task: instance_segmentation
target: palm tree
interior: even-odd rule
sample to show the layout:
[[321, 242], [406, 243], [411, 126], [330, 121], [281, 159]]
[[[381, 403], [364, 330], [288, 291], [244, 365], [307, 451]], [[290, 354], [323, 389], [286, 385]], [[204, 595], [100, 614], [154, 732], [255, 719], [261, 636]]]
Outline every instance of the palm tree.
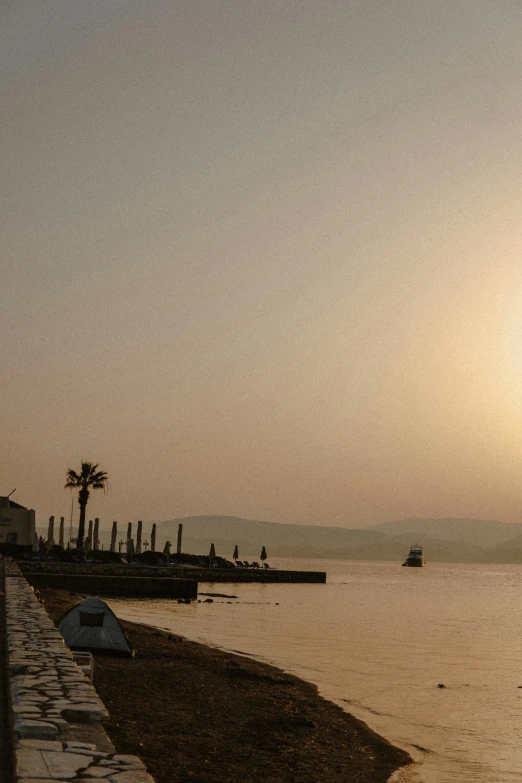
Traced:
[[94, 464], [90, 462], [81, 462], [81, 469], [79, 473], [71, 469], [67, 469], [67, 481], [64, 488], [78, 489], [78, 502], [80, 506], [80, 515], [77, 547], [82, 549], [85, 530], [85, 523], [86, 507], [90, 494], [90, 488], [97, 489], [101, 489], [105, 492], [108, 487], [108, 477], [105, 471], [98, 471], [98, 464]]

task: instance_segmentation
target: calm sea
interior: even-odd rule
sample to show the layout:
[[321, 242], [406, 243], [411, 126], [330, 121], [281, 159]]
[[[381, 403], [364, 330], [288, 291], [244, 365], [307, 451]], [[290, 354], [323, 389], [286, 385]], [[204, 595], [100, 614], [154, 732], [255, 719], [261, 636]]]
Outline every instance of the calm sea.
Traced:
[[522, 778], [522, 566], [438, 564], [430, 563], [423, 569], [402, 568], [401, 563], [273, 559], [271, 565], [328, 572], [326, 585], [280, 585], [200, 584], [200, 593], [226, 593], [230, 598], [214, 598], [214, 603], [186, 605], [162, 600], [110, 600], [119, 617], [167, 629], [192, 639], [246, 654], [278, 666], [317, 685], [321, 694], [367, 722], [375, 731], [408, 750], [417, 763], [407, 771], [393, 777], [393, 781], [435, 783], [505, 783]]

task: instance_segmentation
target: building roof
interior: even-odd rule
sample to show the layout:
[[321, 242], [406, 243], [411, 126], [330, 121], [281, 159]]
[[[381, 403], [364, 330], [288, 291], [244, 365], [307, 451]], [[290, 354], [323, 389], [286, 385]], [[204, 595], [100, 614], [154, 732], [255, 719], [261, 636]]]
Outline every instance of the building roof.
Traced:
[[[27, 508], [21, 505], [11, 500], [10, 500], [8, 496], [0, 496], [0, 505], [3, 505], [3, 507], [9, 507], [16, 508], [25, 509]], [[1, 501], [4, 501], [4, 504], [1, 503]]]

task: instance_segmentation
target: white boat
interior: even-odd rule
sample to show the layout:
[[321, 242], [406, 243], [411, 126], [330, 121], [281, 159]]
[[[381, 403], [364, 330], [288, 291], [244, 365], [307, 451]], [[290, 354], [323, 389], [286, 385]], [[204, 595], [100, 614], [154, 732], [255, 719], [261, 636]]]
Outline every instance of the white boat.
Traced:
[[416, 544], [412, 544], [410, 550], [405, 562], [401, 565], [411, 567], [423, 567], [425, 564], [425, 559], [423, 555], [422, 546]]

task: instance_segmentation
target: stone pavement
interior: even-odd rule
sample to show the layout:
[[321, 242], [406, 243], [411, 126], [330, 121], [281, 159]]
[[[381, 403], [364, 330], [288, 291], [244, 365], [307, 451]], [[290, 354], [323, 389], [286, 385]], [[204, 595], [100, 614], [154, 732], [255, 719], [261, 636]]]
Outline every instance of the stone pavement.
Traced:
[[6, 636], [5, 613], [4, 572], [4, 561], [0, 557], [0, 782], [5, 783], [13, 783], [14, 778], [13, 763], [13, 751], [10, 724], [11, 719], [8, 689], [7, 647], [5, 643]]
[[36, 783], [36, 781], [76, 781], [76, 783], [94, 783], [94, 779], [102, 779], [114, 783], [150, 783], [154, 780], [146, 771], [145, 766], [138, 757], [97, 751], [95, 744], [76, 742], [63, 742], [51, 740], [22, 739], [18, 743], [16, 751], [16, 783]]
[[155, 783], [138, 757], [116, 753], [101, 724], [109, 715], [93, 686], [74, 661], [69, 649], [15, 563], [5, 559], [5, 591], [9, 680], [15, 751], [15, 783], [52, 783], [56, 781], [74, 781], [78, 783], [92, 783], [97, 778], [113, 783]]

